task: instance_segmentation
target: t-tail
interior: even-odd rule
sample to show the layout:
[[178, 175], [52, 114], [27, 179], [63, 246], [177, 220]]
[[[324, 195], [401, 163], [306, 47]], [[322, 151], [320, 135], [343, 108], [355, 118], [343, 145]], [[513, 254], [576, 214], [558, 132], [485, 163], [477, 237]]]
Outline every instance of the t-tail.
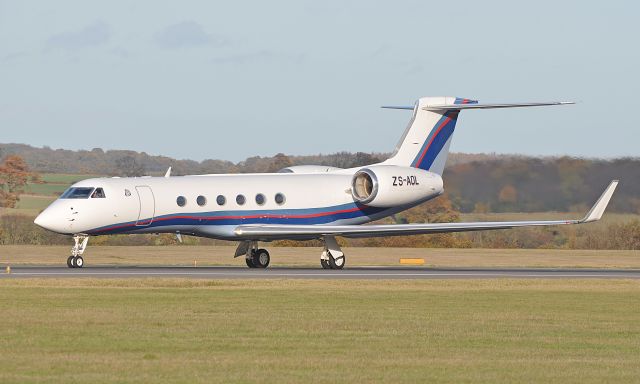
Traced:
[[413, 110], [413, 115], [408, 126], [398, 144], [393, 155], [383, 163], [390, 165], [409, 166], [426, 170], [437, 174], [442, 175], [447, 159], [452, 138], [460, 111], [468, 109], [481, 109], [523, 107], [574, 104], [570, 102], [505, 103], [493, 104], [481, 104], [476, 100], [454, 97], [425, 97], [418, 100], [414, 106], [386, 106], [382, 108]]

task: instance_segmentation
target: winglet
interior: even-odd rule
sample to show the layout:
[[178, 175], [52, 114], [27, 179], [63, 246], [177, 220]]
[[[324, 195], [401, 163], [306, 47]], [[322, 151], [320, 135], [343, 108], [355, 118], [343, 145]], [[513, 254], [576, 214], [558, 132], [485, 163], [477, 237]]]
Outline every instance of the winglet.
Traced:
[[591, 209], [587, 214], [580, 222], [585, 223], [600, 220], [618, 184], [618, 180], [613, 180], [606, 189]]
[[167, 170], [164, 176], [166, 178], [170, 177], [172, 168], [171, 165]]

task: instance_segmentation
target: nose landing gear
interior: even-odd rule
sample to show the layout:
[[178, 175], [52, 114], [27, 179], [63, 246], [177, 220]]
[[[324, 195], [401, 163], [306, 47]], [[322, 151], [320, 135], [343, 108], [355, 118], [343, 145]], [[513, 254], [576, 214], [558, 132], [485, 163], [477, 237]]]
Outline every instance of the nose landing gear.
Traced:
[[73, 235], [74, 244], [71, 250], [71, 256], [68, 257], [67, 262], [67, 266], [70, 268], [83, 268], [84, 262], [82, 255], [86, 248], [88, 242], [89, 236], [85, 235]]

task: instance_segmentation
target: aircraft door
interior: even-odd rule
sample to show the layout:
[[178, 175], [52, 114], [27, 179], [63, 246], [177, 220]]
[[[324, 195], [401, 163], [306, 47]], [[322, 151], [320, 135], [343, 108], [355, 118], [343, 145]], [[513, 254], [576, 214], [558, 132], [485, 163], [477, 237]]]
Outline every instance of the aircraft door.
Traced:
[[147, 186], [136, 186], [136, 190], [138, 194], [139, 200], [139, 212], [138, 219], [135, 226], [146, 226], [150, 225], [153, 221], [155, 213], [155, 199], [151, 187]]

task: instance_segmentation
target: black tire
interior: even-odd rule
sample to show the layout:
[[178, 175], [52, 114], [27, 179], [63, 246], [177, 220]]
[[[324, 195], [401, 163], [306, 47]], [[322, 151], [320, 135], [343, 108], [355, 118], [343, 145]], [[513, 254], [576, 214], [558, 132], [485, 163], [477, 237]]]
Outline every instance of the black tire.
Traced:
[[74, 258], [73, 256], [69, 256], [67, 260], [67, 265], [69, 268], [73, 268], [75, 267], [74, 264]]
[[269, 252], [265, 249], [258, 249], [252, 256], [254, 266], [258, 268], [267, 268], [270, 262], [270, 257]]
[[331, 269], [331, 266], [328, 260], [321, 259], [320, 262], [323, 269]]
[[82, 268], [84, 264], [84, 262], [82, 256], [76, 256], [74, 259], [73, 263], [76, 268]]
[[339, 257], [335, 258], [331, 255], [330, 256], [329, 261], [331, 269], [335, 269], [339, 270], [343, 269], [345, 264], [346, 264], [346, 258], [344, 255]]
[[256, 267], [253, 262], [253, 257], [248, 257], [250, 258], [245, 257], [246, 265], [250, 268], [256, 268]]

